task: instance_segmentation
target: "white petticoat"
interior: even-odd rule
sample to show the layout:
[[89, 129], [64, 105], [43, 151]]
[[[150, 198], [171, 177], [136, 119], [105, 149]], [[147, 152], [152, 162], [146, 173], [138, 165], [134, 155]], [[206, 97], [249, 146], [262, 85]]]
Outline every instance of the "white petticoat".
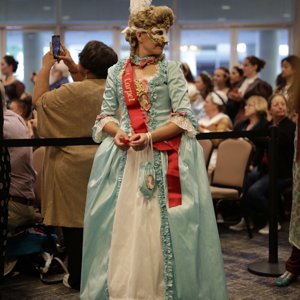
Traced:
[[150, 200], [145, 199], [138, 188], [139, 170], [140, 163], [150, 158], [150, 151], [146, 150], [136, 152], [130, 148], [127, 153], [127, 159], [125, 167], [124, 174], [116, 206], [116, 212], [113, 227], [111, 248], [109, 257], [108, 282], [109, 299], [114, 300], [126, 299], [129, 300], [164, 300], [163, 260], [160, 232], [160, 209], [156, 191]]

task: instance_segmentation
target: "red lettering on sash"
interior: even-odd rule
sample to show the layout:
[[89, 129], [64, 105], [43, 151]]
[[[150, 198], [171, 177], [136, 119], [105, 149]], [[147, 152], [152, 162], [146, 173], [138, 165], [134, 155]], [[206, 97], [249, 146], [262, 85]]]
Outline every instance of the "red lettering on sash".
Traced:
[[[165, 142], [160, 142], [154, 143], [153, 147], [160, 151], [167, 151], [168, 157], [167, 184], [168, 182], [168, 204], [170, 208], [177, 206], [182, 204], [181, 193], [180, 176], [179, 172], [178, 157], [179, 147], [181, 139], [181, 134], [173, 138], [172, 138]], [[148, 132], [147, 126], [145, 122], [134, 84], [133, 71], [130, 58], [126, 63], [125, 70], [122, 77], [122, 84], [126, 106], [127, 106], [128, 112], [132, 127], [135, 133], [144, 133]]]

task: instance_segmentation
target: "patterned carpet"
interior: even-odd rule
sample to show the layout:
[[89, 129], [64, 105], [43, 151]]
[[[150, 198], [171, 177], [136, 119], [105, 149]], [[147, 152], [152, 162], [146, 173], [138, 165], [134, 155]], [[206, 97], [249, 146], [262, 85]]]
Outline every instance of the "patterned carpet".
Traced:
[[[277, 299], [300, 300], [300, 279], [290, 286], [285, 288], [276, 287], [274, 283], [275, 279], [274, 277], [267, 277], [254, 275], [247, 270], [249, 264], [260, 262], [267, 262], [269, 253], [268, 246], [268, 236], [264, 236], [254, 232], [254, 237], [250, 240], [245, 232], [233, 232], [222, 226], [219, 228], [223, 252], [228, 289], [231, 300], [256, 300]], [[284, 223], [282, 231], [279, 232], [278, 242], [279, 246], [278, 251], [279, 262], [285, 262], [288, 258], [290, 254], [291, 248], [288, 242], [288, 223]]]
[[[250, 240], [245, 232], [233, 232], [228, 230], [227, 226], [221, 225], [219, 228], [225, 265], [229, 295], [231, 300], [264, 300], [269, 299], [275, 300], [277, 299], [300, 300], [300, 279], [289, 287], [285, 288], [277, 288], [274, 284], [274, 278], [258, 276], [248, 272], [247, 268], [250, 263], [261, 261], [267, 261], [268, 255], [268, 237], [254, 233], [254, 237]], [[38, 278], [28, 277], [17, 275], [3, 281], [0, 285], [0, 300], [38, 300], [79, 299], [79, 294], [75, 291], [70, 290], [66, 288], [61, 284], [47, 285], [42, 283]], [[279, 260], [285, 261], [288, 257], [290, 253], [290, 247], [287, 241], [288, 233], [288, 223], [283, 223], [283, 229], [279, 234]], [[216, 300], [214, 299], [203, 299], [206, 300]], [[183, 299], [186, 300], [195, 300], [193, 299]]]

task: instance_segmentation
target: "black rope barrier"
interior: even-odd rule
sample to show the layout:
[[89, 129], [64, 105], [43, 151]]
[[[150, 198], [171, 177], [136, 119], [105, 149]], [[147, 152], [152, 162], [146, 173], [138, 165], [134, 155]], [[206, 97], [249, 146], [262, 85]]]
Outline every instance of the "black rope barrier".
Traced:
[[[269, 171], [269, 219], [269, 257], [267, 262], [259, 262], [249, 265], [248, 269], [249, 271], [258, 275], [269, 276], [277, 276], [283, 272], [282, 264], [278, 262], [278, 238], [277, 223], [278, 219], [277, 212], [278, 210], [276, 186], [277, 178], [277, 168], [276, 164], [278, 148], [278, 130], [276, 127], [272, 127], [268, 130], [248, 131], [214, 132], [200, 133], [196, 135], [197, 140], [210, 139], [246, 138], [250, 139], [263, 138], [267, 139], [269, 144], [269, 156], [270, 160]], [[91, 137], [76, 137], [72, 138], [51, 138], [29, 139], [0, 139], [0, 147], [27, 147], [52, 146], [57, 147], [87, 145], [94, 145], [96, 144]], [[4, 244], [2, 240], [0, 244]], [[4, 237], [0, 236], [1, 240]], [[0, 269], [4, 266], [0, 266]], [[3, 273], [0, 276], [1, 277]]]
[[[28, 147], [51, 146], [70, 146], [87, 145], [91, 145], [96, 144], [91, 137], [74, 137], [70, 138], [51, 138], [29, 139], [10, 139], [0, 140], [0, 146], [9, 147]], [[270, 137], [270, 130], [260, 130], [258, 131], [241, 131], [221, 132], [198, 133], [196, 137], [198, 140], [205, 139], [216, 139], [239, 138], [247, 138]]]
[[75, 137], [73, 138], [51, 138], [29, 139], [8, 139], [0, 141], [0, 145], [2, 145], [6, 147], [27, 147], [54, 146], [58, 147], [65, 146], [69, 146], [90, 145], [94, 145], [96, 144], [91, 137]]

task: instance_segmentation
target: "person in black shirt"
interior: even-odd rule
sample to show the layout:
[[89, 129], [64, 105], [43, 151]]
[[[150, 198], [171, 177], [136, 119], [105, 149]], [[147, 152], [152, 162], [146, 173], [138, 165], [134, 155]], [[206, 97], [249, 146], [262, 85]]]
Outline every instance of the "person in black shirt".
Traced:
[[[292, 184], [292, 170], [294, 151], [294, 138], [296, 126], [287, 116], [287, 102], [285, 96], [278, 94], [274, 94], [269, 101], [269, 110], [273, 120], [267, 124], [267, 127], [274, 126], [278, 126], [278, 153], [281, 158], [277, 163], [278, 173], [277, 186], [280, 191]], [[268, 162], [268, 154], [266, 141], [261, 141], [261, 146], [264, 147], [264, 156], [260, 164], [248, 174], [246, 181], [246, 186], [244, 192], [244, 199], [243, 204], [244, 214], [248, 214], [250, 217], [258, 227], [263, 227], [258, 232], [262, 234], [269, 234], [268, 219], [268, 197], [269, 185]], [[246, 227], [243, 220], [236, 225], [229, 227], [233, 230], [242, 230]], [[278, 229], [280, 229], [280, 224], [278, 224]]]

